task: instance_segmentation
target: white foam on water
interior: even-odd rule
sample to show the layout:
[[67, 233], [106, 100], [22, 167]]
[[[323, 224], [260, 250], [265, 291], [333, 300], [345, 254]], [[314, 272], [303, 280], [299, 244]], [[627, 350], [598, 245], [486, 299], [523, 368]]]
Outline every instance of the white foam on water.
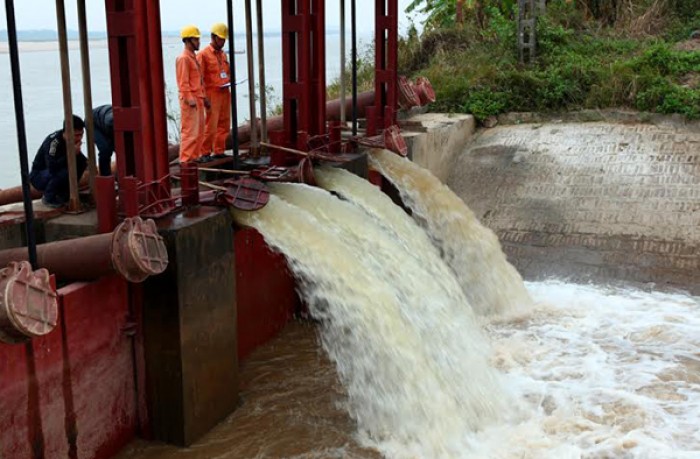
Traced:
[[494, 348], [492, 363], [506, 373], [509, 387], [528, 408], [519, 422], [489, 427], [474, 437], [475, 451], [469, 457], [494, 458], [699, 458], [700, 451], [700, 299], [689, 296], [583, 286], [553, 282], [527, 284], [536, 304], [533, 310], [519, 316], [484, 321]]
[[368, 156], [370, 165], [390, 181], [399, 191], [404, 204], [412, 210], [414, 219], [423, 227], [441, 252], [442, 257], [453, 270], [471, 304], [477, 313], [484, 315], [507, 313], [529, 307], [531, 302], [520, 275], [507, 260], [495, 234], [480, 223], [473, 213], [459, 197], [427, 170], [387, 150], [372, 150]]

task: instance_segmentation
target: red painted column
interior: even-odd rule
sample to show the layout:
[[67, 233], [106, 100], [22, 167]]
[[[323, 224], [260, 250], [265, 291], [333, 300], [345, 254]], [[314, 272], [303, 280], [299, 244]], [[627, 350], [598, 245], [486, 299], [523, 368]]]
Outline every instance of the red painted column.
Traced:
[[326, 134], [326, 96], [325, 45], [325, 9], [323, 0], [300, 0], [296, 2], [282, 1], [283, 96], [284, 128], [287, 146], [299, 147], [297, 140], [300, 131], [312, 136]]
[[[149, 0], [105, 0], [111, 73], [115, 144], [119, 178], [134, 176], [145, 189], [140, 190], [137, 205], [143, 207], [159, 202], [158, 208], [149, 210], [145, 215], [153, 215], [167, 211], [168, 204], [161, 202], [170, 198], [170, 183], [163, 178], [169, 173], [167, 150], [167, 129], [160, 29], [160, 12], [158, 2]], [[120, 202], [123, 212], [125, 204], [133, 208], [134, 204]]]
[[396, 124], [396, 114], [398, 107], [398, 74], [397, 70], [398, 50], [398, 0], [375, 0], [375, 103], [374, 108], [375, 126], [380, 129]]
[[311, 129], [308, 131], [310, 135], [320, 135], [326, 133], [326, 65], [325, 42], [325, 0], [311, 0], [312, 9], [310, 14], [311, 28], [313, 39], [310, 55], [312, 56], [310, 72], [311, 80], [311, 93], [312, 97], [310, 105]]

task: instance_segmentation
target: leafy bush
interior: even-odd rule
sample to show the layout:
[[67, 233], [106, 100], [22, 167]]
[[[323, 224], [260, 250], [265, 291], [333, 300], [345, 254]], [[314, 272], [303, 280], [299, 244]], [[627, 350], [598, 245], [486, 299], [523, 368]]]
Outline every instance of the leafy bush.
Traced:
[[[659, 35], [633, 39], [613, 27], [603, 27], [599, 21], [584, 16], [578, 8], [562, 0], [548, 1], [548, 14], [538, 20], [537, 42], [538, 58], [532, 65], [522, 66], [517, 62], [515, 13], [486, 4], [482, 10], [485, 16], [483, 28], [472, 18], [471, 26], [444, 28], [426, 31], [420, 39], [416, 34], [400, 43], [400, 71], [410, 76], [425, 75], [432, 81], [438, 97], [434, 110], [472, 113], [478, 119], [509, 111], [552, 111], [622, 107], [662, 113], [679, 113], [691, 118], [700, 118], [700, 88], [687, 82], [696, 80], [700, 70], [700, 51], [678, 49], [673, 42], [668, 41], [668, 30]], [[695, 16], [686, 16], [682, 27], [677, 13], [669, 23], [671, 28], [687, 30], [697, 22], [700, 30], [700, 12], [695, 12]], [[674, 12], [697, 0], [677, 0], [670, 2]]]

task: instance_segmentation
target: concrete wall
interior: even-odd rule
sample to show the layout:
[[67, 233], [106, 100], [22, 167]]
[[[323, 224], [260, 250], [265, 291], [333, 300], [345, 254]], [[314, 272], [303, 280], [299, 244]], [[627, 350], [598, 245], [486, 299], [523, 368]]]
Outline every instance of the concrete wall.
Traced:
[[594, 122], [590, 123], [558, 123], [503, 126], [481, 131], [459, 156], [449, 175], [448, 184], [499, 237], [510, 260], [527, 279], [557, 277], [580, 281], [628, 281], [653, 284], [653, 288], [670, 287], [700, 293], [700, 133], [680, 126]]
[[464, 146], [473, 136], [475, 129], [475, 121], [472, 115], [427, 113], [416, 115], [407, 120], [400, 121], [402, 133], [409, 148], [409, 158], [423, 167], [428, 169], [442, 181], [446, 181], [455, 156], [463, 150]]

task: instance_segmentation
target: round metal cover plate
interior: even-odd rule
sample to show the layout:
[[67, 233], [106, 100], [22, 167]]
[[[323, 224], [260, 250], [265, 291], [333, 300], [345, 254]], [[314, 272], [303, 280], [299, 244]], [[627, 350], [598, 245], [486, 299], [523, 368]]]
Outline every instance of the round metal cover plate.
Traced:
[[28, 262], [13, 262], [7, 268], [0, 270], [0, 340], [11, 343], [18, 343], [34, 337], [44, 336], [54, 329], [58, 320], [58, 305], [57, 296], [51, 286], [48, 271], [44, 269], [32, 270]]
[[249, 178], [243, 178], [227, 183], [229, 187], [224, 194], [224, 200], [230, 205], [240, 210], [251, 211], [258, 210], [265, 206], [268, 202], [270, 193], [266, 186], [262, 182]]
[[402, 156], [407, 156], [408, 150], [406, 143], [399, 130], [396, 126], [391, 126], [384, 131], [384, 139], [386, 148]]

